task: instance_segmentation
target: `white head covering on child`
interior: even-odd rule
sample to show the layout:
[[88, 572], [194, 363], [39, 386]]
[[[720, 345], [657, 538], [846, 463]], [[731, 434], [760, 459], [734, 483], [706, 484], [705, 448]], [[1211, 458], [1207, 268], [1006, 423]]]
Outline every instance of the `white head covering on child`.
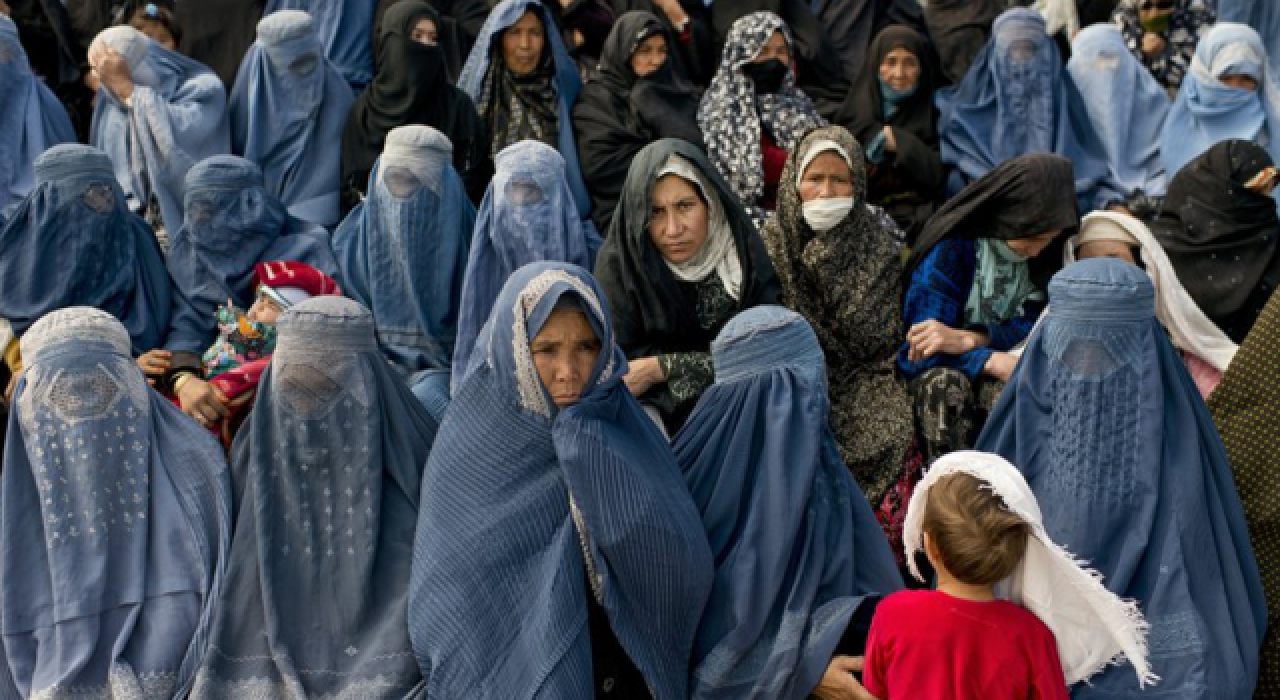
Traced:
[[904, 528], [904, 546], [911, 573], [923, 582], [913, 556], [923, 548], [923, 524], [930, 488], [943, 477], [955, 473], [966, 473], [981, 481], [1004, 501], [1004, 505], [1032, 527], [1025, 555], [1011, 576], [996, 586], [997, 597], [1018, 604], [1035, 614], [1054, 633], [1068, 686], [1086, 680], [1109, 665], [1127, 659], [1132, 664], [1142, 685], [1159, 681], [1150, 668], [1146, 635], [1149, 628], [1136, 602], [1121, 599], [1103, 586], [1100, 573], [1086, 568], [1068, 552], [1054, 543], [1044, 529], [1040, 509], [1031, 489], [1017, 468], [997, 455], [974, 451], [957, 451], [937, 460], [917, 487], [910, 500]]

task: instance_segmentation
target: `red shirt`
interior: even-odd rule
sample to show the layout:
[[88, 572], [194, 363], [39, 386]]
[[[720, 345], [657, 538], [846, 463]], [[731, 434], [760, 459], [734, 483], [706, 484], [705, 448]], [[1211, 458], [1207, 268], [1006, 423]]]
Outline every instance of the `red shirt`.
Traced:
[[956, 598], [937, 591], [903, 591], [887, 597], [876, 610], [868, 639], [863, 681], [867, 690], [881, 700], [1067, 700], [1069, 696], [1053, 633], [1031, 612], [1008, 601], [975, 602]]

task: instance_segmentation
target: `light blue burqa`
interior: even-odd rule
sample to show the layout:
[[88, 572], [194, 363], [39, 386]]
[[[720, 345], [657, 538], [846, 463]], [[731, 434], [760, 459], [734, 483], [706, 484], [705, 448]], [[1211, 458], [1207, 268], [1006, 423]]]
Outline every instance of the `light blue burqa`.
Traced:
[[180, 54], [165, 49], [132, 27], [115, 25], [100, 33], [89, 50], [90, 62], [110, 48], [125, 58], [135, 88], [127, 106], [104, 86], [99, 89], [90, 134], [90, 143], [106, 152], [114, 163], [116, 175], [134, 213], [141, 213], [149, 206], [150, 197], [156, 197], [164, 226], [171, 234], [183, 224], [184, 183], [187, 172], [197, 163], [213, 155], [230, 153], [225, 87], [210, 69]]
[[0, 212], [24, 198], [34, 186], [33, 164], [39, 155], [54, 145], [76, 142], [76, 135], [63, 105], [41, 80], [33, 74], [15, 24], [6, 16], [0, 14]]
[[341, 145], [343, 131], [354, 97], [344, 78], [325, 57], [312, 19], [302, 11], [285, 10], [269, 15], [258, 24], [258, 39], [245, 55], [229, 103], [233, 152], [260, 166], [269, 192], [285, 204], [293, 217], [330, 229], [340, 223]]
[[74, 307], [46, 315], [21, 338], [25, 365], [9, 418], [0, 485], [0, 628], [6, 674], [0, 674], [0, 696], [51, 699], [105, 698], [184, 699], [208, 650], [214, 607], [223, 582], [231, 536], [231, 490], [226, 460], [215, 438], [150, 388], [132, 358], [129, 335], [114, 317], [92, 308]]
[[281, 10], [301, 10], [312, 16], [329, 60], [339, 69], [352, 88], [361, 88], [372, 81], [374, 72], [373, 42], [376, 0], [269, 0], [264, 14], [269, 15]]

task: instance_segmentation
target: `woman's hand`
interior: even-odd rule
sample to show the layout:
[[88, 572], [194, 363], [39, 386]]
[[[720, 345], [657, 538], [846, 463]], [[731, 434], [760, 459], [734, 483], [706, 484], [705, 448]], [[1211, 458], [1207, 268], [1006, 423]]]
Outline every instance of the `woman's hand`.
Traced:
[[929, 358], [936, 354], [959, 355], [983, 346], [988, 342], [986, 336], [975, 332], [952, 329], [944, 324], [935, 320], [928, 320], [913, 325], [906, 334], [909, 347], [908, 359], [912, 362], [918, 362]]
[[159, 376], [164, 374], [171, 368], [171, 352], [161, 349], [154, 349], [138, 357], [136, 361], [143, 373], [150, 376]]
[[629, 370], [623, 381], [634, 396], [638, 397], [649, 391], [653, 386], [665, 382], [666, 378], [662, 370], [661, 365], [657, 357], [649, 357], [630, 361]]
[[654, 0], [654, 3], [666, 16], [673, 26], [677, 27], [681, 27], [689, 18], [678, 0]]
[[208, 427], [212, 426], [229, 415], [228, 401], [219, 389], [211, 384], [195, 376], [185, 381], [177, 392], [177, 396], [183, 412], [190, 416], [203, 426]]
[[1166, 40], [1158, 34], [1149, 32], [1143, 34], [1142, 43], [1142, 53], [1149, 59], [1153, 59], [1159, 56], [1164, 50], [1167, 44]]
[[896, 153], [897, 149], [896, 137], [895, 137], [893, 129], [888, 124], [883, 127], [884, 140], [884, 148], [887, 153]]
[[1004, 382], [1008, 382], [1018, 362], [1018, 357], [1008, 353], [1000, 352], [993, 352], [984, 367], [983, 373], [989, 376]]
[[820, 700], [878, 700], [858, 682], [852, 673], [863, 670], [864, 658], [860, 657], [836, 656], [832, 660], [817, 687], [813, 690], [812, 695]]
[[108, 49], [105, 56], [95, 70], [103, 84], [121, 101], [127, 100], [133, 95], [134, 87], [126, 59], [116, 51]]

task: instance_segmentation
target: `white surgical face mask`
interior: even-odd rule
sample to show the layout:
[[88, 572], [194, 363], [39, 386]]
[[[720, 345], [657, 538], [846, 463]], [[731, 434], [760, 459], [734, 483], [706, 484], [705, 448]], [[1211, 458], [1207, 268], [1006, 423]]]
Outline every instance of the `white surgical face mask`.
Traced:
[[835, 198], [817, 199], [802, 203], [803, 217], [810, 228], [819, 233], [824, 233], [832, 229], [847, 217], [854, 205], [854, 199], [850, 197], [839, 197]]

